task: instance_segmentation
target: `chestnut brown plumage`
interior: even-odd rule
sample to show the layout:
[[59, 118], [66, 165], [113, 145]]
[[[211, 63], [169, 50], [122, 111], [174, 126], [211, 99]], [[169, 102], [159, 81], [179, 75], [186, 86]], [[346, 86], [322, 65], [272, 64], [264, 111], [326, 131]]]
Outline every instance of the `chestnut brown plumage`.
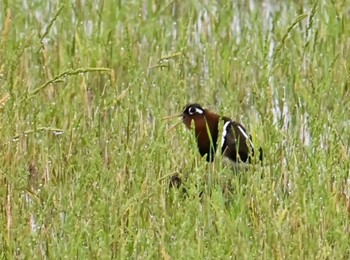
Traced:
[[[185, 106], [181, 115], [183, 122], [189, 130], [191, 129], [193, 124], [195, 135], [196, 135], [198, 148], [201, 156], [206, 156], [206, 160], [209, 162], [213, 161], [218, 144], [219, 124], [221, 119], [223, 124], [222, 134], [221, 151], [224, 157], [228, 158], [233, 162], [241, 162], [250, 163], [252, 158], [254, 155], [254, 148], [251, 137], [240, 123], [233, 121], [229, 118], [224, 116], [220, 116], [208, 110], [203, 108], [196, 103]], [[262, 162], [262, 149], [260, 148], [260, 154], [259, 158]]]

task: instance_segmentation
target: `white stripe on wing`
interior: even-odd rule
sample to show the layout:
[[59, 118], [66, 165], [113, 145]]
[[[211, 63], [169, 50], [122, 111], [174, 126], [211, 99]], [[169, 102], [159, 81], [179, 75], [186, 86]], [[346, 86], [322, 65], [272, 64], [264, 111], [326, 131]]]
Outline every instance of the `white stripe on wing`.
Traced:
[[249, 139], [250, 144], [254, 150], [253, 142], [252, 144], [252, 142], [248, 135], [239, 124], [238, 127], [238, 128], [243, 135], [248, 141]]
[[224, 124], [223, 128], [222, 139], [221, 147], [222, 149], [225, 141], [225, 138], [227, 133], [227, 129], [228, 125], [232, 122], [228, 121]]

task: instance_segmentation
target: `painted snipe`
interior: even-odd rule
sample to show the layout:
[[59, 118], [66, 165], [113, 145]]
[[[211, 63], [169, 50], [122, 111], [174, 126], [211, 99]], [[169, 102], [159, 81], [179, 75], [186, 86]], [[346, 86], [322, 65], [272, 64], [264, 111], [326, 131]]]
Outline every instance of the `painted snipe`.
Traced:
[[[249, 135], [244, 127], [239, 123], [225, 116], [221, 116], [206, 109], [197, 103], [193, 103], [185, 106], [182, 113], [179, 115], [188, 129], [192, 129], [194, 125], [194, 131], [196, 136], [198, 149], [202, 157], [205, 156], [208, 162], [212, 162], [218, 146], [220, 145], [222, 155], [234, 164], [243, 162], [244, 163], [251, 163], [255, 153], [251, 135]], [[259, 152], [259, 158], [262, 163], [263, 157], [262, 150], [260, 147]], [[218, 145], [219, 131], [222, 131], [221, 143]], [[175, 116], [167, 117], [168, 119]], [[222, 125], [222, 129], [220, 129], [220, 125]]]

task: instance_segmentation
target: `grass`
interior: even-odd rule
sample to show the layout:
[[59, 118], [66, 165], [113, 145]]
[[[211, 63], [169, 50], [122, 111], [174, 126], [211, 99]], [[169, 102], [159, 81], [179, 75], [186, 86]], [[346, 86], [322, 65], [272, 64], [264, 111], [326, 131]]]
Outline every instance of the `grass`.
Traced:
[[[60, 1], [5, 1], [0, 2], [0, 226], [0, 259], [50, 258], [107, 259], [225, 259], [229, 258], [246, 259], [347, 259], [349, 255], [349, 130], [350, 117], [349, 62], [349, 1], [249, 1], [223, 1], [218, 5], [210, 1]], [[183, 126], [167, 133], [171, 123], [161, 120], [164, 116], [179, 112], [188, 102], [198, 102], [205, 107], [242, 122], [252, 134], [255, 145], [264, 147], [265, 167], [253, 167], [244, 173], [235, 174], [217, 162], [210, 166], [199, 155], [192, 134]], [[176, 173], [182, 178], [190, 197], [184, 199], [181, 190], [168, 190], [169, 180]], [[222, 182], [231, 184], [232, 195], [223, 195], [221, 190]], [[207, 193], [202, 200], [197, 196], [202, 189]]]

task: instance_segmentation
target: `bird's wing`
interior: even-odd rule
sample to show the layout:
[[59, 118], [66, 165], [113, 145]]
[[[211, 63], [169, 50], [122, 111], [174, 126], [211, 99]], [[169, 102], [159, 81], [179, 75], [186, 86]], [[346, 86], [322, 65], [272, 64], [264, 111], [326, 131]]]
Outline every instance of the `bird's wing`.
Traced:
[[244, 162], [250, 162], [250, 158], [254, 153], [254, 149], [253, 144], [251, 138], [243, 126], [237, 122], [233, 121], [226, 121], [223, 128], [222, 143], [222, 153], [233, 161], [238, 162], [237, 154], [239, 155], [239, 159]]

